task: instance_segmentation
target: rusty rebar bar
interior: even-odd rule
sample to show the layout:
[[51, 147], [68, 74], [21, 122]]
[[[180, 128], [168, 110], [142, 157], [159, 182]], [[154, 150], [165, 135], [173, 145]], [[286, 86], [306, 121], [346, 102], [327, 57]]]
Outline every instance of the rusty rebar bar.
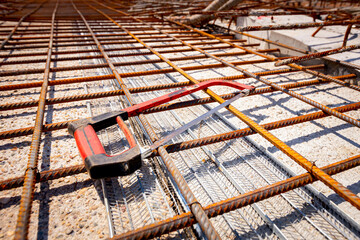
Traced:
[[[54, 36], [54, 39], [67, 39], [65, 38], [75, 39], [88, 37], [92, 37], [91, 36], [90, 34], [76, 35], [77, 34], [71, 35], [64, 35], [58, 34], [60, 35]], [[42, 35], [40, 36], [26, 36], [16, 37], [12, 37], [12, 40], [31, 40], [44, 39], [48, 39], [49, 37], [48, 35], [44, 36]], [[98, 37], [108, 37], [121, 36], [125, 36], [128, 34], [122, 33], [106, 33], [102, 34], [97, 34]], [[171, 33], [184, 33], [191, 34], [191, 31], [171, 31]], [[137, 33], [133, 33], [136, 35], [147, 35], [150, 33], [146, 32], [141, 32]], [[35, 26], [36, 28], [36, 24], [31, 26]], [[73, 27], [73, 25], [69, 25], [72, 27]], [[54, 41], [58, 41], [60, 40], [56, 40]], [[103, 23], [102, 26], [104, 26]]]
[[[31, 45], [23, 46], [14, 46], [3, 48], [3, 50], [14, 50], [29, 49], [42, 48], [46, 48], [46, 45], [35, 45], [29, 44]], [[57, 44], [53, 46], [59, 48], [62, 47], [69, 47], [90, 46], [97, 46], [95, 45], [97, 44], [89, 42], [91, 43], [78, 43], [58, 44]], [[101, 44], [106, 45], [127, 44], [132, 44], [137, 42], [133, 40], [118, 40], [116, 41], [105, 41]], [[150, 43], [170, 42], [174, 42], [174, 40], [168, 39], [147, 39], [149, 40], [144, 40], [145, 42]], [[183, 40], [186, 41], [204, 40], [204, 38], [202, 37], [184, 37]], [[222, 37], [225, 38], [227, 37]]]
[[295, 29], [299, 29], [323, 26], [343, 25], [356, 24], [360, 23], [360, 20], [343, 20], [341, 21], [330, 21], [314, 23], [302, 23], [286, 24], [274, 25], [260, 26], [256, 26], [238, 27], [236, 30], [240, 32], [251, 31], [255, 31], [276, 30]]
[[[67, 79], [53, 80], [49, 82], [49, 86], [52, 86], [68, 84], [85, 82], [89, 82], [102, 80], [113, 79], [115, 75], [108, 75], [90, 76], [86, 77], [74, 78]], [[14, 90], [19, 89], [39, 87], [42, 85], [42, 81], [38, 81], [34, 82], [26, 83], [4, 85], [0, 86], [0, 91]], [[274, 70], [261, 72], [257, 72], [256, 74], [266, 76], [264, 75], [269, 75], [285, 73], [290, 72], [298, 71], [300, 70], [292, 69], [281, 69], [279, 70]], [[246, 76], [242, 74], [243, 75], [237, 75], [225, 77], [215, 78], [218, 79], [229, 80], [233, 80], [242, 78], [246, 78]], [[321, 64], [320, 65], [316, 65], [308, 66], [305, 68], [314, 69], [321, 69], [325, 66]], [[351, 78], [350, 74], [345, 76], [344, 78]], [[342, 79], [343, 76], [337, 76], [336, 78]], [[208, 79], [204, 79], [204, 81], [206, 80]]]
[[[85, 165], [82, 164], [78, 165], [61, 168], [45, 171], [43, 171], [36, 175], [36, 183], [41, 182], [58, 179], [63, 177], [70, 176], [86, 172]], [[0, 182], [0, 191], [6, 190], [23, 186], [24, 180], [25, 177], [16, 177], [14, 178], [9, 179], [1, 181]]]
[[347, 27], [347, 28], [344, 35], [343, 43], [342, 47], [345, 47], [347, 43], [348, 37], [352, 28], [353, 24], [349, 24]]
[[[124, 92], [121, 90], [111, 90], [113, 91], [95, 92], [97, 93], [82, 94], [69, 96], [54, 98], [50, 98], [46, 100], [46, 105], [51, 105], [63, 103], [80, 101], [94, 99], [116, 96], [124, 95]], [[180, 82], [178, 83], [164, 84], [148, 86], [144, 87], [132, 88], [129, 89], [130, 93], [137, 93], [151, 91], [162, 90], [181, 87], [191, 85], [191, 82]], [[33, 100], [29, 101], [19, 102], [4, 104], [0, 105], [0, 111], [3, 111], [19, 109], [34, 107], [38, 105], [39, 100]], [[261, 73], [256, 73], [257, 76], [263, 76], [276, 74], [290, 72], [289, 70], [285, 71], [281, 70], [276, 72], [272, 71], [265, 72]], [[239, 75], [235, 76], [218, 78], [219, 79], [227, 80], [231, 80], [243, 78], [249, 78], [245, 75]], [[337, 79], [352, 78], [354, 75], [345, 75], [345, 77], [341, 76], [337, 77]], [[199, 80], [199, 82], [206, 81], [207, 79]], [[320, 82], [325, 83], [329, 81], [329, 80], [325, 81]], [[297, 83], [299, 87], [302, 83]]]
[[[4, 54], [0, 54], [0, 58], [9, 58], [22, 57], [41, 56], [45, 56], [47, 52], [39, 51], [37, 52], [32, 52], [28, 53], [24, 52], [20, 53]], [[53, 51], [54, 56], [55, 55], [65, 55], [69, 54], [69, 55], [73, 54], [86, 53], [101, 52], [97, 49], [80, 49], [78, 50], [73, 50], [57, 51]], [[107, 48], [107, 52], [116, 51], [123, 51], [134, 50], [143, 49], [147, 50], [142, 46], [134, 46], [132, 47], [128, 46], [130, 47], [111, 48]], [[180, 44], [176, 43], [178, 44], [173, 44], [163, 45], [165, 44], [158, 45], [154, 45], [151, 47], [158, 48], [183, 47], [183, 44]], [[216, 42], [203, 42], [205, 41], [191, 43], [193, 44], [191, 45], [206, 45], [213, 44], [213, 45], [221, 43], [220, 41], [216, 40]], [[246, 42], [246, 40], [230, 40], [228, 41], [235, 42]]]
[[[63, 67], [54, 67], [50, 68], [50, 72], [74, 71], [77, 70], [93, 69], [107, 67], [107, 63], [100, 63], [98, 64], [78, 65]], [[34, 69], [14, 70], [0, 72], [0, 77], [33, 74], [41, 73], [45, 70], [41, 68], [32, 68]], [[158, 59], [147, 59], [145, 60], [132, 61], [124, 62], [113, 62], [113, 66], [122, 66], [137, 65], [151, 63], [157, 63], [162, 62]], [[161, 69], [157, 70], [150, 70], [142, 72], [126, 73], [122, 73], [123, 76], [132, 75], [145, 75], [148, 73], [152, 74], [153, 71], [159, 71], [161, 74], [163, 70], [164, 71], [168, 72], [168, 71], [172, 72], [175, 70], [169, 69]], [[224, 67], [224, 64], [208, 64], [208, 65], [189, 67], [183, 67], [183, 69], [194, 70], [207, 68], [220, 67]], [[176, 57], [172, 58], [171, 57], [172, 61], [178, 61], [191, 60], [205, 58], [207, 57], [203, 56], [197, 55], [199, 56]], [[250, 64], [264, 62], [270, 60], [252, 60], [248, 61], [238, 61], [233, 64], [239, 65]], [[279, 49], [268, 49], [266, 50], [258, 50], [261, 52], [267, 53], [272, 52], [279, 51]]]
[[[100, 55], [87, 55], [85, 56], [64, 57], [62, 58], [52, 58], [52, 62], [69, 61], [82, 60], [95, 59], [102, 58], [102, 56]], [[46, 62], [46, 59], [28, 59], [24, 60], [20, 60], [0, 62], [0, 66], [3, 65], [13, 65], [22, 64], [37, 63]], [[123, 53], [109, 54], [109, 57], [117, 57], [138, 56], [142, 56], [152, 54], [151, 52], [145, 52], [141, 51], [143, 52], [127, 53]], [[166, 50], [160, 51], [158, 52], [165, 53], [174, 53], [185, 52], [194, 51], [191, 49], [173, 49], [171, 50]], [[228, 46], [210, 46], [206, 47], [202, 47], [203, 50], [226, 49], [231, 47]], [[229, 53], [221, 53], [217, 55], [224, 56], [230, 56], [243, 55], [247, 53], [243, 52], [244, 53], [237, 52], [233, 52]], [[257, 46], [260, 44], [244, 44], [241, 46], [246, 47], [250, 47]], [[189, 56], [188, 59], [198, 59], [203, 57]]]
[[[172, 15], [183, 15], [196, 14], [209, 15], [229, 17], [237, 16], [273, 16], [294, 15], [299, 15], [326, 14], [334, 14], [340, 12], [339, 10], [313, 10], [295, 11], [297, 10], [291, 11], [261, 11], [247, 10], [243, 10], [215, 11], [197, 11], [189, 10], [191, 11], [181, 12], [176, 12]], [[157, 14], [161, 15], [161, 12]]]
[[27, 239], [28, 235], [33, 199], [36, 180], [36, 176], [38, 172], [38, 157], [44, 117], [46, 97], [50, 72], [51, 57], [52, 53], [53, 41], [54, 26], [55, 18], [59, 3], [59, 0], [57, 0], [52, 16], [52, 26], [50, 39], [49, 39], [47, 59], [44, 72], [43, 83], [41, 89], [36, 117], [35, 122], [34, 130], [31, 142], [29, 155], [27, 167], [25, 171], [24, 185], [22, 194], [21, 198], [14, 239], [19, 240], [23, 239]]
[[358, 49], [360, 48], [360, 44], [357, 44], [353, 45], [342, 47], [337, 48], [321, 52], [318, 52], [302, 56], [289, 58], [290, 59], [286, 59], [275, 62], [274, 66], [280, 66], [289, 64], [294, 63], [298, 63], [304, 61], [305, 61], [330, 55], [344, 52], [353, 50]]

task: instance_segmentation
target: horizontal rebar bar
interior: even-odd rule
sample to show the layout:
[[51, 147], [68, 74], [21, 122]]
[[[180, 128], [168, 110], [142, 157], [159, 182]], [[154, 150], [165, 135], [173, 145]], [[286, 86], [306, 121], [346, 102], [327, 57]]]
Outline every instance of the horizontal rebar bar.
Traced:
[[[225, 17], [246, 16], [272, 16], [293, 15], [310, 15], [317, 14], [315, 15], [333, 14], [341, 12], [338, 10], [312, 10], [296, 11], [298, 10], [290, 11], [260, 11], [248, 10], [244, 10], [236, 11], [238, 10], [220, 11], [196, 11], [190, 10], [192, 11], [180, 12], [176, 12], [172, 15], [185, 15], [192, 14], [213, 15], [218, 17], [222, 16]], [[157, 14], [162, 15], [162, 12]]]
[[[20, 45], [32, 45], [34, 46], [38, 44], [42, 44], [46, 43], [46, 40], [42, 40], [36, 41], [32, 40], [28, 41], [20, 41], [16, 40], [18, 41], [9, 41], [8, 44], [13, 46]], [[57, 43], [78, 43], [89, 42], [93, 42], [93, 40], [88, 38], [82, 38], [80, 39], [69, 39], [71, 40], [63, 39], [55, 41], [53, 42]], [[129, 37], [123, 36], [121, 37], [99, 37], [99, 41], [102, 43], [106, 43], [106, 41], [126, 41], [130, 39]], [[158, 39], [167, 38], [166, 36], [155, 33], [157, 35], [147, 35], [141, 38], [148, 39]], [[179, 38], [184, 37], [188, 38], [189, 37], [193, 37], [189, 34], [183, 35], [177, 35]]]
[[297, 23], [291, 24], [275, 25], [259, 26], [255, 26], [239, 27], [235, 30], [242, 32], [249, 31], [258, 31], [275, 30], [296, 29], [309, 28], [313, 27], [326, 26], [341, 25], [356, 24], [360, 23], [360, 20], [345, 20], [341, 21], [330, 21], [314, 23]]
[[[55, 98], [50, 98], [46, 100], [46, 105], [51, 105], [63, 103], [80, 101], [101, 98], [123, 95], [125, 93], [121, 90], [111, 90], [113, 91], [108, 91], [86, 94], [82, 94], [70, 96]], [[191, 85], [191, 83], [187, 82], [180, 82], [178, 83], [155, 85], [145, 87], [131, 88], [129, 89], [130, 93], [137, 93], [151, 91], [162, 90], [181, 87]], [[18, 102], [14, 103], [4, 104], [0, 105], [0, 111], [12, 110], [26, 108], [34, 107], [38, 104], [38, 100], [32, 100], [30, 101]], [[306, 83], [311, 84], [316, 83], [316, 84], [329, 82], [329, 80], [326, 81], [322, 80], [316, 80], [312, 81], [305, 81]], [[299, 86], [305, 86], [304, 82], [299, 82], [295, 84], [286, 84], [283, 86], [292, 86], [292, 88]], [[255, 74], [258, 76], [263, 76], [277, 74], [272, 71], [261, 73]], [[345, 75], [337, 77], [339, 79], [344, 79], [353, 78], [355, 75]], [[248, 78], [248, 76], [238, 75], [234, 76], [238, 79], [243, 78]], [[234, 77], [225, 77], [218, 79], [229, 80], [234, 80]], [[280, 71], [276, 73], [284, 72], [285, 73], [291, 71]], [[206, 81], [208, 80], [206, 79], [202, 80], [199, 80], [199, 82]]]
[[[31, 44], [27, 46], [9, 46], [2, 49], [11, 51], [12, 50], [30, 49], [41, 48], [46, 48], [46, 44], [42, 45], [31, 45]], [[95, 45], [97, 44], [89, 42], [91, 43], [79, 43], [59, 44], [55, 44], [54, 46], [55, 48], [66, 47], [70, 47], [91, 46], [97, 46]], [[110, 45], [129, 44], [133, 44], [137, 42], [134, 40], [118, 40], [116, 41], [102, 41], [102, 45]], [[167, 38], [165, 39], [162, 38], [158, 39], [152, 39], [144, 40], [144, 42], [151, 43], [173, 42], [177, 42], [173, 40]], [[185, 37], [181, 40], [188, 41], [204, 40], [207, 38], [201, 37]], [[227, 37], [223, 37], [221, 38], [225, 38]]]
[[297, 63], [308, 60], [326, 56], [330, 55], [344, 52], [353, 50], [358, 49], [360, 48], [360, 44], [357, 44], [353, 45], [347, 46], [320, 52], [318, 52], [302, 56], [289, 58], [284, 60], [278, 61], [275, 64], [275, 66], [280, 66], [289, 64], [293, 63]]
[[[52, 62], [69, 61], [82, 60], [95, 59], [102, 58], [102, 56], [100, 55], [87, 55], [85, 56], [79, 56], [69, 57], [57, 58], [59, 57], [52, 58]], [[45, 59], [30, 59], [26, 60], [20, 60], [10, 61], [0, 62], [0, 66], [3, 65], [13, 65], [22, 64], [39, 63], [44, 62], [47, 60]], [[137, 56], [141, 56], [153, 54], [150, 52], [145, 52], [141, 52], [127, 53], [123, 53], [109, 54], [109, 57], [118, 57]], [[186, 52], [193, 51], [193, 50], [189, 48], [190, 49], [175, 49], [159, 51], [160, 52], [165, 54], [166, 53], [173, 53]], [[206, 47], [202, 47], [201, 49], [206, 50], [215, 50], [232, 48], [229, 46], [210, 46]], [[245, 52], [243, 53], [236, 52], [232, 52], [230, 53], [220, 53], [220, 55], [225, 56], [231, 56], [245, 54]], [[248, 47], [259, 46], [259, 44], [245, 44], [241, 46], [244, 47]]]
[[[53, 86], [60, 85], [76, 83], [98, 81], [112, 79], [114, 78], [114, 75], [106, 75], [92, 76], [76, 78], [65, 79], [53, 80], [49, 82], [49, 86]], [[29, 88], [40, 87], [43, 81], [35, 81], [33, 82], [17, 84], [0, 85], [0, 91], [14, 90], [19, 89]], [[255, 73], [261, 75], [270, 75], [290, 72], [301, 71], [294, 69], [289, 68], [285, 69], [275, 70], [260, 72]], [[215, 79], [232, 80], [243, 78], [248, 78], [243, 74], [237, 75], [217, 78]], [[306, 68], [311, 69], [321, 69], [325, 66], [321, 64], [319, 65], [306, 66]], [[357, 75], [345, 75], [343, 76], [337, 76], [336, 78], [342, 79], [342, 78], [351, 78]], [[151, 85], [147, 87], [152, 87]]]
[[[37, 52], [26, 52], [18, 53], [6, 54], [2, 54], [1, 53], [0, 58], [7, 58], [22, 57], [41, 56], [45, 56], [47, 52], [39, 51]], [[54, 55], [60, 55], [86, 53], [101, 52], [97, 49], [79, 49], [75, 50], [70, 50], [54, 51]], [[142, 46], [132, 46], [127, 47], [111, 48], [106, 48], [107, 53], [108, 52], [115, 51], [120, 51], [137, 50], [141, 49], [145, 50], [147, 49]], [[158, 45], [154, 45], [151, 47], [158, 48], [163, 48], [180, 47], [184, 47], [184, 45], [182, 44], [177, 43], [175, 44], [170, 44], [166, 45], [162, 44]], [[214, 45], [219, 44], [223, 44], [219, 41], [218, 40], [214, 41], [208, 41], [206, 42], [204, 41], [192, 43], [192, 45], [205, 45], [212, 44]], [[246, 40], [228, 40], [231, 42], [246, 42]]]
[[[102, 63], [98, 64], [79, 65], [64, 67], [56, 67], [50, 68], [50, 72], [55, 72], [70, 71], [90, 69], [103, 68], [109, 67], [107, 63]], [[0, 77], [21, 75], [34, 74], [42, 73], [43, 69], [41, 68], [34, 68], [36, 69], [15, 70], [0, 72]], [[149, 70], [141, 72], [133, 72], [119, 74], [123, 77], [132, 76], [141, 76], [148, 75], [165, 73], [174, 72], [175, 70], [171, 68], [164, 68], [166, 69]], [[130, 62], [113, 62], [114, 66], [125, 66], [139, 64], [157, 63], [160, 61], [157, 59], [151, 59], [147, 60], [142, 60]], [[201, 69], [214, 68], [225, 67], [225, 64], [206, 64], [208, 65], [185, 67], [183, 67], [184, 71], [196, 70]], [[258, 63], [262, 63], [272, 61], [270, 60], [263, 59], [259, 60], [240, 61], [232, 62], [232, 64], [237, 65], [244, 65]], [[189, 56], [187, 57], [181, 57], [173, 58], [172, 57], [173, 61], [179, 61], [188, 60], [192, 57], [195, 59], [199, 57], [195, 56]], [[261, 52], [274, 52], [279, 50], [277, 49], [271, 49], [267, 50], [261, 50]]]

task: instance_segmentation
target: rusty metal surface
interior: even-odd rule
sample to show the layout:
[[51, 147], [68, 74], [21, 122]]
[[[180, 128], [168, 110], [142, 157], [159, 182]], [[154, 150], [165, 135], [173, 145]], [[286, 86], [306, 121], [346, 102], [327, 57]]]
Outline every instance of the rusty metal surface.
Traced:
[[20, 207], [18, 216], [17, 221], [15, 235], [14, 239], [23, 239], [27, 238], [28, 232], [28, 227], [30, 220], [35, 186], [36, 178], [38, 171], [38, 161], [40, 142], [42, 131], [43, 122], [45, 111], [45, 104], [47, 92], [50, 70], [51, 59], [53, 44], [53, 39], [55, 19], [57, 10], [58, 9], [59, 1], [57, 1], [52, 14], [52, 24], [51, 33], [48, 46], [47, 57], [45, 68], [43, 81], [41, 89], [36, 117], [35, 124], [33, 132], [28, 161], [27, 168], [25, 171], [24, 185], [20, 203]]
[[343, 25], [356, 24], [360, 23], [360, 20], [346, 20], [342, 21], [330, 21], [315, 23], [303, 23], [293, 24], [277, 25], [259, 26], [255, 26], [241, 27], [237, 28], [237, 31], [241, 32], [250, 31], [256, 31], [275, 30], [296, 29], [310, 28], [313, 27], [322, 27], [326, 26]]
[[[357, 45], [346, 46], [321, 52], [319, 52], [302, 56], [298, 57], [292, 57], [292, 58], [279, 61], [275, 62], [275, 66], [280, 66], [289, 64], [294, 63], [298, 63], [300, 62], [309, 60], [326, 56], [330, 55], [344, 52], [349, 51], [360, 48], [360, 44], [355, 44]], [[359, 91], [360, 89], [360, 88], [358, 89]]]

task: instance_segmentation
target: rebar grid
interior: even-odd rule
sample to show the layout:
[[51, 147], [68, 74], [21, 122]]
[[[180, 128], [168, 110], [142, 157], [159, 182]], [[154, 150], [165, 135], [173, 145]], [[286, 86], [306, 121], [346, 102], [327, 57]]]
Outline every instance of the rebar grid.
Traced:
[[[293, 64], [297, 59], [285, 59], [281, 64], [288, 64], [290, 68], [253, 73], [238, 66], [271, 62], [282, 59], [266, 55], [279, 49], [256, 50], [248, 49], [259, 45], [250, 44], [219, 34], [212, 34], [172, 20], [166, 21], [157, 16], [166, 17], [169, 13], [182, 14], [179, 10], [188, 13], [197, 13], [209, 2], [199, 2], [195, 4], [190, 1], [164, 6], [165, 2], [144, 1], [144, 5], [138, 9], [129, 6], [127, 2], [121, 3], [100, 2], [95, 0], [88, 2], [79, 1], [63, 2], [48, 0], [39, 3], [38, 7], [24, 14], [14, 26], [0, 26], [0, 35], [5, 36], [0, 48], [4, 52], [0, 56], [3, 60], [0, 66], [6, 66], [6, 70], [0, 73], [0, 77], [26, 76], [30, 74], [43, 74], [43, 81], [28, 81], [24, 83], [1, 85], [0, 91], [36, 88], [41, 87], [39, 100], [0, 104], [0, 111], [7, 111], [38, 106], [35, 126], [0, 132], [0, 139], [13, 138], [32, 134], [28, 165], [24, 176], [0, 181], [1, 190], [23, 186], [23, 190], [15, 235], [15, 239], [26, 239], [28, 234], [35, 183], [52, 180], [85, 172], [83, 165], [68, 167], [46, 171], [38, 172], [38, 158], [41, 134], [45, 132], [63, 129], [73, 120], [43, 125], [45, 106], [107, 97], [124, 96], [130, 105], [135, 104], [134, 95], [141, 93], [152, 93], [190, 85], [211, 79], [195, 79], [190, 72], [196, 70], [230, 67], [244, 74], [215, 78], [234, 81], [241, 79], [253, 78], [270, 86], [258, 89], [249, 96], [281, 91], [312, 105], [322, 111], [260, 125], [232, 106], [227, 107], [229, 111], [247, 124], [248, 128], [176, 143], [160, 148], [152, 157], [160, 156], [174, 182], [191, 211], [161, 222], [153, 221], [153, 224], [140, 229], [135, 228], [127, 233], [114, 237], [115, 239], [130, 238], [140, 239], [154, 237], [190, 226], [198, 222], [204, 234], [210, 239], [220, 239], [217, 227], [208, 219], [291, 190], [318, 180], [322, 181], [341, 196], [359, 209], [360, 205], [358, 197], [329, 176], [359, 165], [358, 156], [320, 169], [267, 131], [334, 115], [355, 126], [360, 126], [359, 121], [342, 113], [359, 109], [359, 103], [330, 108], [294, 92], [291, 89], [334, 82], [355, 90], [360, 90], [358, 86], [347, 83], [343, 79], [354, 78], [354, 74], [339, 76], [329, 76], [316, 71], [323, 66], [305, 67]], [[276, 183], [206, 207], [202, 207], [180, 170], [176, 166], [170, 153], [181, 153], [194, 148], [243, 137], [258, 133], [264, 137], [306, 169], [308, 173]], [[210, 97], [165, 104], [145, 111], [139, 115], [140, 122], [153, 142], [160, 138], [153, 124], [144, 115], [201, 105], [213, 102], [221, 103], [237, 94], [233, 93], [220, 95], [207, 88], [206, 92]], [[46, 96], [48, 86], [64, 85], [74, 83], [89, 83], [115, 79], [122, 89], [115, 90], [50, 98]], [[123, 80], [138, 77], [157, 75], [162, 76], [171, 73], [178, 73], [188, 80], [173, 83], [131, 87]], [[264, 76], [277, 75], [301, 71], [309, 73], [320, 79], [278, 85], [262, 77]], [[72, 71], [98, 69], [111, 69], [111, 74], [97, 76], [90, 74], [85, 77], [76, 78]], [[338, 14], [342, 16], [343, 12], [323, 10], [294, 10], [280, 13], [284, 15], [307, 14]], [[165, 62], [170, 68], [163, 67], [144, 71], [128, 71], [123, 73], [118, 70], [130, 66], [158, 65]], [[173, 62], [204, 60], [214, 59], [216, 63], [181, 67]], [[91, 64], [72, 65], [71, 67], [50, 67], [51, 63], [93, 60]], [[40, 24], [22, 29], [22, 22], [35, 20], [46, 22], [51, 18], [51, 25]], [[70, 78], [49, 80], [49, 74], [56, 72], [70, 73]], [[253, 56], [259, 56], [256, 60], [228, 61], [226, 57]], [[45, 63], [45, 68], [17, 69], [23, 64], [38, 64]], [[219, 12], [214, 15], [248, 16], [249, 12]], [[325, 24], [356, 24], [358, 20], [347, 19]], [[24, 59], [11, 61], [6, 59], [40, 56], [46, 55], [46, 59]], [[71, 21], [80, 22], [77, 29], [66, 28]], [[190, 53], [185, 57], [166, 57], [183, 52]], [[137, 56], [150, 56], [145, 60], [129, 60]], [[212, 52], [220, 49], [233, 51], [224, 53]], [[47, 52], [33, 51], [37, 48], [47, 48]], [[104, 63], [93, 63], [97, 59], [105, 59]], [[17, 19], [11, 14], [4, 19]], [[258, 6], [271, 6], [271, 3], [263, 3]], [[72, 47], [86, 47], [87, 49], [72, 49]], [[224, 220], [229, 221], [229, 215], [224, 215]], [[112, 45], [130, 45], [125, 47], [116, 47]], [[318, 54], [310, 57], [319, 57], [324, 55]], [[281, 28], [295, 28], [288, 25]], [[69, 57], [56, 57], [65, 54]], [[48, 15], [51, 8], [52, 16]], [[66, 49], [61, 52], [58, 48]]]
[[[334, 179], [330, 177], [309, 161], [266, 130], [231, 105], [226, 108], [244, 122], [269, 141], [304, 168], [316, 176], [320, 180], [349, 202], [360, 210], [360, 198]], [[262, 82], [274, 88], [279, 90], [322, 110], [329, 114], [340, 118], [345, 121], [354, 125], [360, 127], [360, 122], [352, 118], [330, 109], [323, 105], [289, 90], [283, 88], [267, 80], [227, 62], [190, 44], [183, 42], [188, 46], [204, 54], [208, 57], [217, 60], [222, 63]], [[147, 45], [138, 38], [125, 29], [109, 16], [97, 9], [96, 10], [131, 35], [135, 39], [176, 70], [190, 81], [196, 84], [198, 81], [193, 78], [166, 58]], [[208, 89], [204, 91], [219, 103], [223, 103], [225, 100], [221, 98], [211, 90]], [[200, 30], [194, 29], [188, 26], [185, 27], [210, 38], [218, 38]], [[254, 54], [273, 60], [275, 59], [262, 54], [237, 46], [237, 47]], [[120, 13], [124, 13], [101, 3], [99, 4]], [[142, 21], [134, 17], [133, 17], [133, 20]], [[175, 39], [177, 38], [173, 37], [171, 38]], [[178, 39], [176, 40], [180, 41], [182, 40]], [[225, 42], [227, 40], [221, 40]], [[183, 24], [178, 24], [183, 26]]]

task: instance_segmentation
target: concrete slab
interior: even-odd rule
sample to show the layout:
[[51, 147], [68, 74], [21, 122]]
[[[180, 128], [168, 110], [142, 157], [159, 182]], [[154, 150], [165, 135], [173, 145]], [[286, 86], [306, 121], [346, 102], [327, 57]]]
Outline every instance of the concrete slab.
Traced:
[[[347, 26], [326, 26], [317, 33], [315, 37], [311, 36], [317, 28], [312, 28], [289, 30], [251, 31], [246, 33], [291, 46], [297, 48], [313, 52], [319, 52], [341, 47], [343, 43], [344, 36]], [[312, 18], [306, 16], [274, 16], [273, 18], [268, 16], [253, 17], [239, 17], [237, 20], [237, 26], [257, 26], [297, 23], [308, 23], [313, 22]], [[235, 36], [240, 39], [245, 39], [251, 43], [261, 43], [260, 48], [280, 48], [282, 56], [300, 56], [304, 54], [291, 50], [248, 37], [241, 36], [239, 33]], [[355, 64], [360, 66], [360, 49], [354, 50], [342, 53], [331, 55], [329, 57], [339, 60]], [[327, 73], [336, 75], [354, 73], [360, 77], [360, 71], [341, 67], [337, 64], [326, 62], [327, 66]], [[360, 43], [360, 29], [353, 26], [348, 38], [347, 45], [358, 44]], [[315, 64], [313, 60], [311, 61], [301, 63], [305, 65], [310, 64]], [[317, 20], [315, 21], [319, 22], [322, 20]]]

